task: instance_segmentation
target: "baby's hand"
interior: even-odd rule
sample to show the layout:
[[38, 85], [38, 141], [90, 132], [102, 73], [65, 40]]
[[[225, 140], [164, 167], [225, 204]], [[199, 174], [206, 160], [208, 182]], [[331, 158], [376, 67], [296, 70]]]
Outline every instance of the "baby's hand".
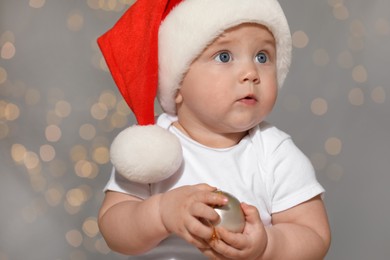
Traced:
[[241, 205], [245, 216], [246, 222], [244, 231], [241, 233], [232, 233], [223, 228], [217, 228], [217, 232], [218, 238], [211, 241], [210, 243], [211, 249], [200, 249], [205, 255], [213, 259], [244, 259], [248, 260], [257, 259], [261, 259], [267, 245], [267, 235], [263, 224], [260, 218], [260, 216], [256, 207], [242, 203]]
[[212, 205], [224, 205], [227, 203], [227, 199], [221, 194], [214, 192], [217, 189], [206, 184], [199, 184], [197, 185], [180, 187], [167, 192], [162, 195], [159, 206], [162, 221], [168, 232], [176, 234], [195, 246], [201, 249], [211, 247], [206, 243], [211, 237], [213, 233], [213, 228], [200, 220], [205, 220], [211, 222], [218, 221], [219, 216], [213, 208]]

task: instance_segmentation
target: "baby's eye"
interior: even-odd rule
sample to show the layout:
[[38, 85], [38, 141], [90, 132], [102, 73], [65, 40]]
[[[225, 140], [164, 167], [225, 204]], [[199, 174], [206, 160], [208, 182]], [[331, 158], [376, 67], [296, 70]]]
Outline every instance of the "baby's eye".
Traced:
[[231, 61], [231, 56], [229, 52], [223, 51], [225, 52], [222, 52], [218, 54], [217, 55], [215, 58], [215, 60], [219, 62], [226, 63], [230, 61]]
[[259, 52], [256, 56], [256, 58], [257, 62], [262, 63], [266, 63], [268, 59], [267, 54], [266, 54], [263, 52]]

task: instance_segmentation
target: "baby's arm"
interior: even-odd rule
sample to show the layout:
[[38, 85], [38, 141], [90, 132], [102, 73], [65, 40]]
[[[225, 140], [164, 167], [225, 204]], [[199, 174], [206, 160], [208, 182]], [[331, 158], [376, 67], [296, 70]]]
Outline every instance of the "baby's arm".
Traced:
[[312, 199], [285, 211], [273, 214], [272, 218], [273, 226], [264, 228], [261, 222], [258, 212], [255, 207], [247, 205], [243, 205], [243, 209], [247, 219], [247, 223], [243, 234], [237, 234], [231, 233], [223, 229], [218, 230], [220, 239], [211, 243], [213, 251], [208, 249], [204, 250], [205, 255], [216, 257], [219, 259], [231, 258], [236, 259], [294, 259], [302, 260], [307, 259], [323, 259], [327, 252], [330, 244], [330, 231], [325, 208], [320, 196], [318, 196]]
[[268, 243], [263, 259], [323, 259], [329, 249], [331, 237], [330, 233], [330, 229], [325, 208], [321, 196], [317, 196], [312, 199], [288, 210], [279, 213], [273, 214], [272, 218], [273, 226], [267, 229]]
[[210, 205], [222, 205], [226, 203], [226, 198], [219, 194], [214, 192], [216, 189], [205, 184], [186, 186], [175, 189], [162, 194], [158, 194], [144, 200], [122, 193], [107, 191], [106, 195], [99, 213], [99, 228], [108, 245], [112, 250], [125, 254], [140, 254], [150, 250], [156, 246], [162, 240], [166, 238], [169, 234], [174, 233], [200, 248], [208, 246], [206, 242], [211, 236], [213, 231], [212, 228], [202, 223], [198, 218], [203, 218], [212, 221], [218, 220], [219, 216]]
[[161, 221], [158, 207], [161, 196], [156, 196], [144, 201], [136, 197], [117, 192], [107, 191], [101, 208], [99, 212], [99, 228], [109, 247], [114, 251], [125, 254], [137, 254], [152, 248], [168, 235], [168, 233]]

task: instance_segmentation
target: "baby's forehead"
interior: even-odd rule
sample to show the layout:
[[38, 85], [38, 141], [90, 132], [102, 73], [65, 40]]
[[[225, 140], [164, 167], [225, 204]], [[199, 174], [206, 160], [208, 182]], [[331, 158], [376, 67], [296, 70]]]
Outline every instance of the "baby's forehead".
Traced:
[[253, 23], [243, 23], [238, 25], [231, 27], [225, 30], [214, 39], [210, 44], [223, 44], [232, 41], [236, 38], [239, 40], [242, 33], [245, 33], [246, 38], [253, 38], [254, 41], [260, 41], [265, 42], [269, 44], [276, 45], [275, 39], [272, 32], [265, 26], [261, 24]]

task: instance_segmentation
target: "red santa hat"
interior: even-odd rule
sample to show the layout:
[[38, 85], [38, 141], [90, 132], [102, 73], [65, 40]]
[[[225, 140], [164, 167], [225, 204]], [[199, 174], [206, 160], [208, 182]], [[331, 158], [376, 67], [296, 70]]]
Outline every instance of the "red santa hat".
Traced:
[[125, 100], [134, 113], [139, 125], [123, 130], [116, 138], [111, 146], [111, 160], [118, 172], [133, 182], [150, 183], [161, 181], [175, 173], [182, 163], [181, 146], [177, 138], [166, 130], [154, 125], [154, 102], [156, 95], [163, 111], [171, 115], [176, 115], [175, 96], [183, 78], [193, 60], [214, 40], [225, 30], [243, 23], [255, 23], [265, 25], [272, 33], [276, 41], [277, 63], [277, 77], [279, 88], [283, 84], [291, 63], [291, 36], [287, 20], [277, 0], [138, 0], [131, 6], [112, 28], [97, 40], [115, 82]]

